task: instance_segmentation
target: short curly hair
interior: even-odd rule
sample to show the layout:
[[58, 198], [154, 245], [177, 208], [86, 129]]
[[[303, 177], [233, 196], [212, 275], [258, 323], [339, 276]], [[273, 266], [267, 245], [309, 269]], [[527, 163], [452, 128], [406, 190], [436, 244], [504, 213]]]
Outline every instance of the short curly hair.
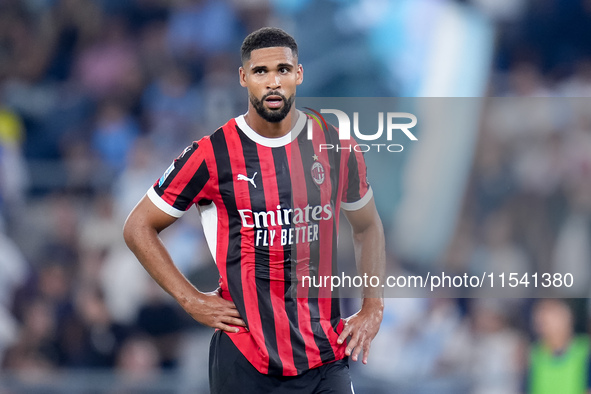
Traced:
[[291, 49], [294, 56], [298, 57], [298, 49], [297, 44], [294, 38], [283, 30], [275, 27], [264, 27], [257, 30], [248, 35], [244, 40], [241, 47], [241, 59], [243, 63], [249, 60], [253, 50], [270, 47], [286, 47]]

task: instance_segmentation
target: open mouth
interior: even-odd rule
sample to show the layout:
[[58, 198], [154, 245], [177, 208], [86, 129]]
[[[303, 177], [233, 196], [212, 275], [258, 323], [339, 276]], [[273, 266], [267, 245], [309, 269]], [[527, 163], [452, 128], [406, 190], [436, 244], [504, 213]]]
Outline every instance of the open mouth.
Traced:
[[280, 108], [283, 104], [283, 99], [279, 96], [275, 95], [271, 95], [266, 98], [265, 101], [266, 102], [268, 107], [271, 108]]

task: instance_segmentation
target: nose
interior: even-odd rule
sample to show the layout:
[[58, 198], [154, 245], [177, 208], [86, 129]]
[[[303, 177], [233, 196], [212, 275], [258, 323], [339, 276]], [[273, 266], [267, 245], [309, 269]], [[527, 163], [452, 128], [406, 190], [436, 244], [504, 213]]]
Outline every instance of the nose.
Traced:
[[268, 83], [268, 88], [272, 90], [277, 89], [281, 87], [281, 83], [280, 76], [277, 74], [270, 74], [270, 77]]

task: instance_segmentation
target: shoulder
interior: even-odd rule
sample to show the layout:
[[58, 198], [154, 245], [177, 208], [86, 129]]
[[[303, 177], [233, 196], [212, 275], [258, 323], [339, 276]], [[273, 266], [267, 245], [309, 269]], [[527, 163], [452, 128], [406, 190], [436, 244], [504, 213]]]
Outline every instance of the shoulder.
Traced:
[[588, 336], [584, 335], [576, 335], [573, 340], [573, 342], [576, 346], [589, 350], [591, 344], [589, 339]]
[[225, 139], [229, 133], [236, 133], [236, 122], [235, 118], [232, 118], [223, 125], [219, 127], [214, 131], [212, 133], [192, 142], [192, 144], [187, 147], [183, 153], [183, 154], [190, 150], [193, 151], [199, 150], [201, 151], [214, 149], [215, 143], [221, 139]]
[[221, 141], [227, 139], [231, 135], [238, 133], [237, 128], [237, 123], [236, 118], [232, 118], [226, 122], [226, 123], [219, 127], [212, 133], [210, 135], [201, 139], [207, 141], [206, 143], [209, 143], [215, 145]]

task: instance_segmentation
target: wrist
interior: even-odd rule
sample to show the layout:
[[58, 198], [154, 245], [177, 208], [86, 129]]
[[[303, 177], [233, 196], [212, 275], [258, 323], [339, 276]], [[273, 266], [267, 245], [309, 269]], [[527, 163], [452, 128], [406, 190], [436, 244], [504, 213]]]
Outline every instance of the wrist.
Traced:
[[190, 308], [203, 303], [204, 301], [205, 294], [201, 292], [194, 288], [193, 288], [186, 291], [181, 292], [177, 295], [173, 295], [178, 304], [184, 309]]
[[383, 298], [379, 297], [375, 297], [373, 298], [363, 298], [362, 307], [362, 309], [370, 309], [375, 310], [381, 312], [379, 313], [383, 312], [384, 306], [384, 302]]

